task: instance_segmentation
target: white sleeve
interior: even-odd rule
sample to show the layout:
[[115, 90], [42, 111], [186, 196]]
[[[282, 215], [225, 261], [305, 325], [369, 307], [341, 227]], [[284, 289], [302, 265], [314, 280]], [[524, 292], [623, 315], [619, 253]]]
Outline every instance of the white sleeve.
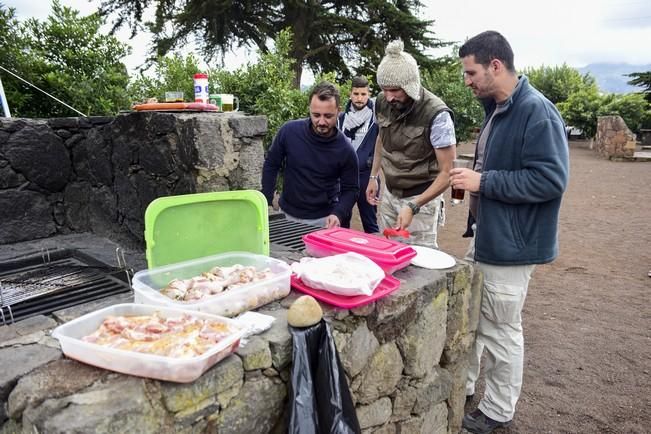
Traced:
[[449, 111], [442, 111], [433, 119], [430, 131], [430, 142], [435, 149], [448, 147], [456, 144], [456, 138], [454, 126]]

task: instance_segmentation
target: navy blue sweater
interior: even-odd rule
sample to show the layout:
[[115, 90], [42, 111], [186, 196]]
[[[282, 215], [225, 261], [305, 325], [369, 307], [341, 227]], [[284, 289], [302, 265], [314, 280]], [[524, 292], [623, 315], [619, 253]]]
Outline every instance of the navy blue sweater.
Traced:
[[317, 219], [334, 213], [342, 223], [349, 217], [359, 191], [358, 174], [358, 162], [356, 154], [349, 140], [338, 130], [330, 137], [321, 137], [312, 131], [310, 118], [288, 121], [278, 131], [269, 150], [263, 167], [262, 182], [262, 190], [269, 204], [272, 203], [278, 171], [282, 168], [284, 175], [283, 188], [280, 199], [280, 207], [289, 214], [295, 217], [305, 219]]
[[[475, 260], [498, 265], [538, 264], [552, 261], [558, 255], [558, 227], [561, 198], [567, 186], [569, 174], [569, 155], [563, 120], [554, 105], [529, 84], [524, 75], [507, 102], [508, 108], [503, 112], [495, 115], [487, 141], [480, 183], [477, 228], [475, 239]], [[494, 101], [485, 105], [487, 120], [496, 108]]]

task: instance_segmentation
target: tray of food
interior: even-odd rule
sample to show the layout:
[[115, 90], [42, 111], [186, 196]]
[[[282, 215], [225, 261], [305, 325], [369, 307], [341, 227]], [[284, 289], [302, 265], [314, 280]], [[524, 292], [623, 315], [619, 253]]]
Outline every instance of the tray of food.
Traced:
[[136, 272], [132, 281], [135, 302], [146, 304], [194, 310], [231, 317], [285, 297], [289, 294], [291, 269], [285, 262], [266, 256], [243, 252], [233, 252], [213, 255]]
[[219, 111], [219, 107], [213, 104], [193, 102], [152, 102], [150, 103], [145, 103], [134, 105], [132, 108], [137, 111], [168, 111], [181, 112], [188, 111], [193, 112], [202, 111], [215, 112]]
[[90, 313], [61, 325], [52, 331], [52, 336], [59, 340], [63, 352], [67, 357], [102, 368], [126, 374], [168, 381], [185, 383], [194, 381], [215, 364], [236, 350], [245, 331], [236, 321], [207, 313], [164, 307], [130, 303], [110, 306]]

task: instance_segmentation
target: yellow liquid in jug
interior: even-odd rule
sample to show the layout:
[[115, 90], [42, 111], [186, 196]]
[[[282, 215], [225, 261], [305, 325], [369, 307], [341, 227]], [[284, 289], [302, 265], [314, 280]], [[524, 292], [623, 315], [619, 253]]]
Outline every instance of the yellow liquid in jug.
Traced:
[[231, 103], [229, 104], [227, 103], [223, 103], [222, 106], [222, 111], [226, 112], [227, 111], [233, 111], [234, 107], [235, 106]]

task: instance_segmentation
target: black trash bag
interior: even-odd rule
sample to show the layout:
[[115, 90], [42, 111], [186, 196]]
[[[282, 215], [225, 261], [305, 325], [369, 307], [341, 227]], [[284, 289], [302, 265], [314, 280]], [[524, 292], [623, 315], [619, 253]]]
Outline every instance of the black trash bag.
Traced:
[[317, 324], [307, 328], [289, 328], [293, 338], [293, 362], [291, 376], [291, 388], [288, 405], [288, 434], [359, 434], [361, 431], [346, 379], [329, 326], [323, 319]]

